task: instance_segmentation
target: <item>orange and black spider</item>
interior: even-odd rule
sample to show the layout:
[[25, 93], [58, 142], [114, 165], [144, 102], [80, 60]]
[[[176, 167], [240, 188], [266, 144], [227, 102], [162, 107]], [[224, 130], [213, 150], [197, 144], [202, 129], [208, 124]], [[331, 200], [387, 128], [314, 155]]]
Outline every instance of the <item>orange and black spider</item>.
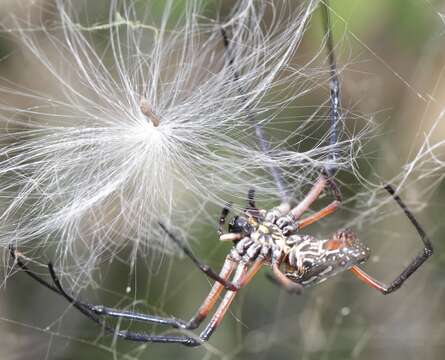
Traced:
[[[210, 292], [196, 313], [188, 322], [171, 317], [162, 317], [110, 308], [100, 305], [93, 305], [76, 299], [63, 288], [50, 262], [48, 267], [53, 283], [48, 282], [29, 269], [23, 262], [20, 255], [11, 247], [11, 255], [17, 265], [31, 277], [51, 290], [67, 299], [75, 308], [100, 325], [109, 333], [124, 339], [138, 342], [177, 343], [189, 346], [198, 346], [207, 341], [223, 319], [237, 292], [248, 284], [262, 266], [266, 265], [271, 267], [275, 280], [290, 292], [301, 293], [304, 287], [316, 285], [344, 270], [350, 270], [362, 281], [386, 295], [395, 291], [420, 267], [433, 252], [431, 242], [415, 218], [390, 185], [386, 185], [385, 189], [392, 195], [416, 229], [424, 244], [424, 248], [389, 286], [383, 284], [371, 277], [357, 266], [368, 259], [369, 250], [351, 230], [339, 230], [326, 240], [321, 240], [298, 232], [305, 227], [334, 212], [340, 204], [340, 195], [332, 180], [322, 175], [304, 199], [293, 210], [285, 203], [271, 210], [256, 209], [252, 191], [249, 197], [249, 207], [241, 214], [235, 217], [229, 224], [229, 233], [223, 233], [223, 227], [229, 210], [224, 207], [220, 220], [220, 240], [232, 240], [234, 244], [222, 267], [219, 274], [196, 258], [188, 247], [179, 240], [161, 223], [160, 225], [169, 236], [199, 268], [203, 272], [215, 282]], [[198, 337], [184, 336], [154, 335], [141, 332], [122, 331], [106, 324], [102, 317], [115, 317], [170, 326], [174, 328], [191, 330], [197, 328], [209, 314], [224, 289], [227, 291], [215, 313], [208, 324]], [[318, 197], [325, 187], [330, 184], [336, 194], [336, 200], [321, 210], [307, 217], [299, 218]]]
[[[161, 223], [159, 224], [171, 240], [175, 242], [200, 270], [215, 282], [210, 292], [195, 314], [188, 322], [171, 317], [163, 317], [110, 308], [100, 305], [93, 305], [75, 298], [63, 288], [51, 263], [48, 267], [52, 283], [39, 276], [26, 266], [21, 255], [11, 246], [10, 252], [15, 264], [32, 278], [70, 302], [76, 309], [101, 326], [106, 332], [123, 339], [137, 342], [174, 343], [190, 346], [198, 346], [207, 341], [223, 319], [237, 292], [251, 281], [260, 269], [265, 265], [272, 268], [273, 279], [290, 292], [299, 293], [306, 287], [314, 286], [343, 271], [349, 270], [363, 282], [385, 294], [395, 292], [433, 253], [432, 244], [419, 223], [391, 186], [386, 184], [385, 188], [401, 208], [415, 228], [424, 244], [424, 248], [389, 286], [376, 280], [357, 267], [369, 258], [369, 249], [360, 241], [355, 233], [348, 229], [339, 230], [327, 239], [321, 240], [301, 233], [302, 229], [334, 212], [341, 205], [341, 194], [333, 178], [337, 168], [332, 166], [324, 169], [311, 189], [299, 204], [292, 208], [284, 194], [282, 204], [270, 210], [258, 209], [255, 204], [254, 190], [248, 192], [248, 206], [228, 223], [228, 233], [224, 231], [226, 219], [229, 213], [229, 207], [224, 208], [219, 219], [219, 240], [224, 241], [232, 241], [233, 245], [219, 273], [214, 271], [195, 257], [189, 248], [183, 243]], [[108, 325], [103, 318], [110, 317], [164, 325], [179, 329], [195, 330], [205, 320], [224, 290], [226, 292], [212, 318], [198, 337], [166, 335], [157, 335], [141, 332], [123, 331]], [[331, 129], [330, 145], [336, 145], [336, 126], [339, 119], [339, 89], [326, 3], [322, 2], [326, 27], [331, 77], [330, 85], [331, 95], [331, 106], [330, 119]], [[335, 195], [335, 200], [319, 211], [304, 218], [304, 214], [327, 187]], [[263, 152], [267, 152], [268, 146], [260, 127], [254, 126]], [[281, 194], [284, 192], [283, 182], [277, 169], [270, 168]], [[222, 34], [227, 52], [229, 44], [226, 34], [223, 30]], [[337, 156], [334, 150], [331, 155], [333, 165]], [[229, 61], [233, 64], [233, 58], [229, 57]]]

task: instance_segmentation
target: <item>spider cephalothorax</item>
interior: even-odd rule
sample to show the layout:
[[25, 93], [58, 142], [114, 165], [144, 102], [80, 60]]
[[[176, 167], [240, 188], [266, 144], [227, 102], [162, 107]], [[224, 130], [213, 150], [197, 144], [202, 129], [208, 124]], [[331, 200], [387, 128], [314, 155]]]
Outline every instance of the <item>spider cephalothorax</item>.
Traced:
[[258, 224], [257, 220], [254, 217], [250, 216], [245, 216], [241, 215], [239, 216], [235, 216], [232, 220], [228, 225], [228, 229], [230, 233], [236, 234], [240, 234], [241, 238], [243, 236], [248, 236], [254, 231], [255, 231]]

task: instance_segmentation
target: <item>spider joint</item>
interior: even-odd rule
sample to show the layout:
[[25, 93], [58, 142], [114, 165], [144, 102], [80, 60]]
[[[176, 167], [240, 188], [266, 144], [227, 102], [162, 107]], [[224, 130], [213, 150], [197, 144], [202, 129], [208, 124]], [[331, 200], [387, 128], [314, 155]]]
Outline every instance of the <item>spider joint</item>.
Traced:
[[430, 245], [424, 248], [424, 252], [425, 256], [429, 257], [430, 256], [434, 253], [434, 249], [433, 249], [432, 245]]

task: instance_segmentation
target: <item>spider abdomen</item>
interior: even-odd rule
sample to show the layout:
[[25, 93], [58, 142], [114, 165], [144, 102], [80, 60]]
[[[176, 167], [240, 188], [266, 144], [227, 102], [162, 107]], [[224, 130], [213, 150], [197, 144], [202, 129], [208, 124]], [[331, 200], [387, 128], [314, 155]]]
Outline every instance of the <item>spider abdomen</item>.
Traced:
[[285, 275], [291, 280], [306, 286], [310, 286], [318, 284], [342, 271], [350, 269], [353, 266], [361, 263], [367, 260], [369, 256], [369, 250], [357, 237], [350, 229], [336, 231], [331, 238], [323, 240], [317, 239], [311, 236], [290, 236], [288, 242], [291, 246], [285, 261], [287, 266]]

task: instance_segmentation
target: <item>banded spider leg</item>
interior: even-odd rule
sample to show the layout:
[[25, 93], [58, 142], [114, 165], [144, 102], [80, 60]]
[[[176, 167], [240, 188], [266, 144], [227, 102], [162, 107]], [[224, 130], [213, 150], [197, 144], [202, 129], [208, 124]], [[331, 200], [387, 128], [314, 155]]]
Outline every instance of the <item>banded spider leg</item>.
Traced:
[[[76, 299], [63, 288], [52, 264], [48, 263], [48, 269], [52, 282], [52, 284], [28, 268], [21, 258], [21, 254], [16, 251], [14, 247], [10, 247], [11, 257], [17, 266], [33, 279], [57, 294], [63, 297], [75, 307], [80, 312], [102, 327], [106, 332], [123, 339], [138, 342], [169, 343], [176, 343], [188, 346], [198, 346], [209, 339], [224, 317], [238, 290], [248, 284], [264, 263], [264, 259], [260, 257], [250, 266], [242, 261], [238, 263], [227, 257], [219, 274], [216, 277], [210, 267], [200, 262], [181, 241], [168, 231], [167, 234], [204, 273], [215, 281], [214, 285], [194, 316], [188, 322], [172, 317], [165, 317], [116, 309], [100, 305], [95, 305]], [[224, 289], [228, 289], [218, 308], [208, 324], [197, 338], [189, 336], [157, 335], [141, 332], [124, 331], [106, 324], [102, 317], [118, 318], [170, 326], [177, 329], [192, 330], [197, 328], [206, 318], [213, 308]], [[230, 283], [228, 279], [234, 271], [235, 273]]]

